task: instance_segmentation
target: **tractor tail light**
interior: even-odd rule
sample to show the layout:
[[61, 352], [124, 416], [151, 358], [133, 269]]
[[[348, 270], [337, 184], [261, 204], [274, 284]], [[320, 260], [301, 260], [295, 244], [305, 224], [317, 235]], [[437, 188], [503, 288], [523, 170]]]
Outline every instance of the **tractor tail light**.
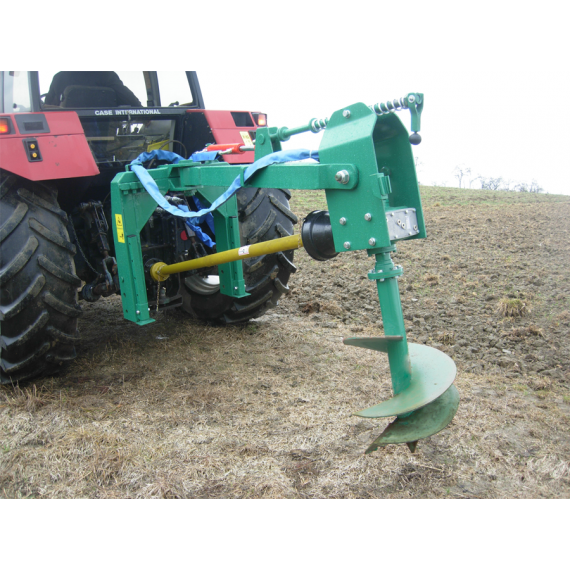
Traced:
[[0, 135], [3, 134], [9, 134], [12, 132], [11, 125], [11, 121], [7, 118], [0, 118]]
[[253, 116], [258, 126], [263, 127], [267, 126], [267, 117], [265, 114], [257, 113], [252, 113]]

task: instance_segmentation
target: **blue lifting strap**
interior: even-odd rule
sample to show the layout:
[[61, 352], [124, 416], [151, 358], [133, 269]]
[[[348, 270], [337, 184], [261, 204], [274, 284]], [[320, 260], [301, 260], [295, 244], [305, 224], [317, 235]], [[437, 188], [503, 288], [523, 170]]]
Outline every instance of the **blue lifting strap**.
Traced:
[[[161, 208], [174, 215], [185, 218], [187, 223], [201, 241], [203, 237], [211, 242], [210, 238], [197, 227], [189, 223], [189, 219], [201, 223], [206, 215], [210, 214], [227, 201], [241, 186], [240, 176], [236, 177], [230, 187], [207, 208], [203, 208], [196, 212], [190, 211], [171, 205], [162, 195], [155, 181], [142, 165], [143, 162], [147, 162], [154, 158], [176, 164], [184, 158], [172, 152], [161, 150], [154, 150], [140, 155], [130, 163], [130, 168], [136, 175], [143, 186]], [[318, 152], [305, 149], [295, 149], [275, 152], [261, 158], [247, 167], [243, 175], [244, 182], [259, 170], [273, 164], [313, 159], [318, 161]], [[191, 159], [196, 162], [214, 160], [218, 152], [209, 152], [207, 150], [192, 154]], [[211, 245], [204, 240], [205, 245]]]

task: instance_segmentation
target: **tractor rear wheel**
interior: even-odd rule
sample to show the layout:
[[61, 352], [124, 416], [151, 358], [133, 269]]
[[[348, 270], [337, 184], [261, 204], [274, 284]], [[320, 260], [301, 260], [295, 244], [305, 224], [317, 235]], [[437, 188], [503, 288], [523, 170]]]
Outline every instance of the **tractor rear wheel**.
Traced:
[[41, 183], [31, 182], [1, 170], [0, 175], [0, 324], [1, 328], [0, 351], [0, 380], [2, 384], [16, 383], [52, 373], [61, 364], [76, 357], [74, 345], [78, 340], [77, 319], [81, 311], [78, 303], [77, 287], [82, 283], [75, 273], [74, 257], [75, 247], [70, 241], [67, 229], [67, 215], [58, 205], [57, 192]]
[[[243, 260], [243, 273], [248, 297], [237, 299], [222, 294], [219, 290], [219, 282], [215, 268], [206, 276], [194, 275], [183, 278], [181, 290], [184, 310], [195, 317], [207, 320], [229, 323], [237, 323], [261, 316], [270, 308], [276, 306], [281, 295], [289, 291], [287, 283], [291, 274], [297, 270], [293, 262], [293, 251], [286, 251]], [[293, 235], [297, 218], [288, 206], [291, 195], [288, 190], [244, 187], [238, 190], [237, 199], [240, 224], [241, 246]]]

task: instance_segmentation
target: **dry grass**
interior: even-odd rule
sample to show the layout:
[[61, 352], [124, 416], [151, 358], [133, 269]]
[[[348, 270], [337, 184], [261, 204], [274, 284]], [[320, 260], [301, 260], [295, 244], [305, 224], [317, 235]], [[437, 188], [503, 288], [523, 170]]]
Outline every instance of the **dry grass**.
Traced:
[[499, 302], [497, 310], [503, 316], [509, 318], [515, 318], [524, 316], [530, 312], [530, 308], [526, 302], [518, 298], [502, 298]]
[[448, 345], [453, 345], [455, 342], [455, 335], [453, 331], [443, 331], [439, 333], [438, 333], [436, 338], [438, 342]]
[[28, 412], [34, 412], [43, 406], [55, 400], [54, 395], [45, 390], [38, 390], [35, 384], [30, 387], [26, 387], [22, 389], [18, 386], [14, 386], [12, 390], [0, 393], [6, 407], [24, 410]]
[[[448, 429], [420, 443], [414, 456], [403, 446], [390, 446], [366, 457], [362, 452], [387, 424], [387, 420], [368, 421], [351, 415], [355, 411], [387, 398], [391, 393], [385, 356], [341, 344], [341, 337], [353, 335], [343, 324], [331, 330], [303, 317], [286, 316], [289, 327], [283, 328], [281, 315], [275, 314], [243, 327], [217, 328], [189, 322], [169, 314], [152, 328], [132, 328], [131, 342], [101, 341], [72, 365], [67, 374], [21, 390], [3, 389], [0, 411], [1, 434], [0, 485], [3, 497], [96, 498], [319, 498], [570, 497], [568, 404], [561, 403], [561, 388], [554, 383], [540, 388], [527, 385], [530, 394], [541, 394], [541, 398], [522, 394], [500, 377], [459, 374], [457, 384], [463, 399], [458, 414]], [[361, 336], [377, 334], [374, 326], [364, 327]], [[98, 349], [104, 355], [94, 367], [93, 355]], [[557, 422], [546, 431], [543, 423]]]
[[521, 338], [530, 337], [534, 336], [544, 338], [544, 330], [541, 328], [533, 324], [531, 324], [525, 327], [513, 328], [509, 331], [502, 333], [506, 336], [509, 336], [515, 338]]
[[439, 275], [435, 274], [427, 274], [424, 276], [424, 280], [428, 285], [433, 286], [435, 286], [439, 284], [440, 279]]

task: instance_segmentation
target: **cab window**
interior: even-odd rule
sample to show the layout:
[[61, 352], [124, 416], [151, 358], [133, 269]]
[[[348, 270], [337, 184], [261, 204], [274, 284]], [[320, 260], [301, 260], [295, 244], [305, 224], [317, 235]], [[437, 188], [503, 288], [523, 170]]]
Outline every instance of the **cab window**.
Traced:
[[41, 97], [44, 108], [55, 107], [78, 109], [96, 108], [100, 109], [122, 107], [146, 107], [148, 96], [144, 75], [142, 71], [39, 71]]
[[30, 87], [28, 75], [27, 71], [8, 71], [3, 74], [4, 83], [3, 87], [4, 105], [4, 112], [11, 113], [31, 112], [31, 104]]
[[161, 106], [166, 107], [177, 103], [180, 105], [190, 105], [193, 103], [192, 96], [186, 72], [182, 71], [158, 71], [157, 75], [160, 94]]

